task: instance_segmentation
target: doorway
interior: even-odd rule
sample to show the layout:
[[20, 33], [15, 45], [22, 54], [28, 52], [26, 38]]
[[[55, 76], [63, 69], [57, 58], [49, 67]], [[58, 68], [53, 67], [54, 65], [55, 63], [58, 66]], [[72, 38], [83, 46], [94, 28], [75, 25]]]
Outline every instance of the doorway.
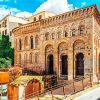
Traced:
[[61, 63], [61, 74], [64, 75], [68, 75], [68, 59], [67, 55], [62, 55], [61, 58], [62, 62]]
[[78, 55], [77, 53], [76, 60], [76, 76], [84, 76], [84, 54], [83, 53], [79, 53]]
[[48, 74], [54, 74], [54, 64], [53, 59], [53, 55], [52, 54], [48, 56]]

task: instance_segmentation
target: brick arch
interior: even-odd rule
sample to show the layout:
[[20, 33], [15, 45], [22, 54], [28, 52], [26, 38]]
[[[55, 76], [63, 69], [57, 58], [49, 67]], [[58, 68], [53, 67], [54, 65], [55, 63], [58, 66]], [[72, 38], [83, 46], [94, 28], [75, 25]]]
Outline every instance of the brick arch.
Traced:
[[[49, 74], [53, 74], [54, 72], [54, 50], [53, 45], [49, 44], [45, 46], [45, 64], [46, 72]], [[50, 66], [51, 66], [51, 67], [50, 68]]]
[[[73, 55], [74, 59], [74, 69], [75, 71], [74, 72], [76, 76], [79, 75], [84, 75], [84, 65], [85, 51], [85, 41], [80, 39], [76, 39], [78, 40], [74, 41], [73, 46], [73, 53], [74, 57]], [[81, 71], [79, 71], [79, 68], [81, 68]], [[82, 66], [79, 65], [82, 64]], [[82, 74], [81, 72], [82, 70]], [[84, 57], [83, 58], [83, 56], [84, 56]], [[82, 57], [82, 58], [81, 59], [81, 57]]]
[[[61, 42], [58, 44], [58, 49], [60, 49], [60, 46], [65, 46], [65, 49], [67, 49], [67, 47], [66, 47], [67, 46], [67, 43], [66, 42]], [[66, 46], [65, 45], [66, 45]]]
[[75, 42], [80, 41], [84, 42], [85, 44], [87, 41], [87, 39], [79, 36], [77, 36], [71, 43], [70, 41], [71, 44], [69, 45], [73, 46]]
[[[38, 77], [33, 77], [33, 80], [31, 77], [25, 85], [25, 98], [31, 97], [33, 94], [33, 96], [37, 94], [39, 91], [40, 93], [43, 88], [44, 87], [43, 82], [41, 77], [37, 78]], [[30, 96], [30, 94], [31, 94], [31, 95]]]
[[[47, 53], [48, 52], [48, 49], [52, 49], [53, 50], [53, 45], [52, 44], [49, 44], [45, 46], [45, 53]], [[49, 51], [50, 52], [50, 51]], [[53, 52], [52, 53], [53, 53]]]
[[[85, 48], [85, 42], [81, 40], [76, 40], [73, 44], [73, 46], [74, 52], [77, 53], [81, 51], [82, 52], [84, 52]], [[76, 51], [77, 51], [78, 52], [76, 52]]]
[[73, 44], [74, 45], [78, 43], [84, 43], [85, 44], [84, 40], [78, 39], [79, 40], [75, 40]]
[[83, 20], [84, 21], [80, 21], [78, 27], [78, 33], [81, 34], [85, 34], [85, 21]]
[[66, 42], [60, 42], [58, 46], [58, 61], [59, 61], [58, 63], [60, 75], [61, 78], [64, 74], [64, 77], [67, 77], [68, 73], [68, 46]]
[[75, 36], [76, 34], [77, 28], [75, 24], [76, 23], [72, 23], [70, 27], [70, 34], [71, 36]]
[[64, 43], [66, 43], [68, 46], [69, 44], [68, 45], [69, 41], [70, 40], [62, 39], [58, 41], [56, 45], [58, 49], [59, 44]]
[[74, 22], [70, 25], [70, 29], [76, 28], [76, 26]]
[[84, 24], [85, 26], [85, 20], [81, 20], [80, 22], [79, 20], [79, 25]]

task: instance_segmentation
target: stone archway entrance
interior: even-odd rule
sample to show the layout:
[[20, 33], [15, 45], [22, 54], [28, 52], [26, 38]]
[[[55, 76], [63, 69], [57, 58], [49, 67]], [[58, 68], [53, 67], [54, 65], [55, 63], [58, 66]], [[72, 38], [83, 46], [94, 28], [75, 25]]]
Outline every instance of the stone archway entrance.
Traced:
[[78, 53], [76, 56], [76, 76], [84, 76], [84, 54], [82, 53]]
[[48, 57], [48, 74], [54, 74], [54, 66], [53, 55], [51, 53]]
[[68, 75], [68, 60], [66, 59], [68, 59], [67, 55], [62, 55], [61, 58], [61, 62], [62, 60], [61, 65], [61, 72], [62, 70], [61, 74], [64, 75]]
[[59, 60], [58, 58], [59, 62], [59, 70], [60, 74], [59, 72], [59, 77], [62, 79], [68, 79], [67, 75], [68, 77], [68, 55], [67, 57], [68, 53], [68, 47], [66, 42], [61, 42], [58, 47], [58, 54]]

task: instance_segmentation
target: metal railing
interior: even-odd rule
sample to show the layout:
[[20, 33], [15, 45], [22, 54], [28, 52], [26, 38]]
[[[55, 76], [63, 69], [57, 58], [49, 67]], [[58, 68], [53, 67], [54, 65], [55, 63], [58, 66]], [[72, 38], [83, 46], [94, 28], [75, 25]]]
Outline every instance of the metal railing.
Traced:
[[[62, 95], [65, 99], [66, 98], [74, 94], [84, 90], [93, 86], [93, 75], [88, 75], [84, 77], [77, 76], [77, 78], [76, 78], [72, 81], [68, 81], [68, 80], [61, 82], [53, 86], [51, 86], [47, 88], [45, 88], [45, 89], [41, 91], [41, 90], [30, 94], [22, 97], [21, 98], [15, 97], [12, 98], [15, 98], [11, 100], [33, 100], [31, 99], [36, 100], [42, 100], [39, 98], [42, 98], [46, 96], [47, 95], [49, 95], [51, 99], [51, 100], [55, 100], [53, 99], [58, 98], [58, 95]], [[100, 82], [100, 74], [97, 75], [97, 80], [96, 84], [99, 84]], [[13, 96], [9, 96], [11, 97]]]
[[[91, 74], [90, 76], [82, 77], [79, 76], [72, 81], [69, 82], [67, 81], [61, 83], [50, 87], [49, 88], [45, 88], [42, 92], [40, 91], [38, 91], [34, 93], [30, 94], [25, 97], [25, 100], [27, 100], [31, 98], [38, 98], [38, 100], [41, 100], [39, 99], [45, 96], [48, 95], [50, 96], [51, 95], [52, 100], [54, 100], [55, 97], [56, 99], [56, 95], [62, 95], [67, 98], [69, 96], [76, 93], [84, 90], [88, 88], [93, 86], [92, 83], [93, 79]], [[97, 83], [98, 85], [99, 81], [99, 79]]]

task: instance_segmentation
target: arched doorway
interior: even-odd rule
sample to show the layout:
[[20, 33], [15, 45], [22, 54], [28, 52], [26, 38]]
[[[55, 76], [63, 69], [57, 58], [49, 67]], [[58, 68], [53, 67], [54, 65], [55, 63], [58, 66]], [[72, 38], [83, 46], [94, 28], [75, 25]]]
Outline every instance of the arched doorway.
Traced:
[[76, 76], [84, 76], [84, 54], [82, 53], [78, 53], [76, 56]]
[[61, 62], [62, 60], [61, 65], [61, 72], [62, 70], [61, 74], [64, 75], [68, 75], [68, 56], [66, 55], [62, 55], [61, 58]]
[[54, 68], [53, 55], [51, 53], [48, 57], [48, 74], [54, 74]]

